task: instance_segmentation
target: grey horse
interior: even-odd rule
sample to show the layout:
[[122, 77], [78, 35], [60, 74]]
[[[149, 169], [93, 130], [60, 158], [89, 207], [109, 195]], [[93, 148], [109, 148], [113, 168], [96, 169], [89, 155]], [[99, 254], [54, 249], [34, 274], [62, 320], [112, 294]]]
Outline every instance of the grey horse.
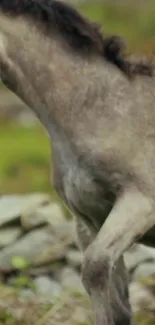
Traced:
[[123, 55], [124, 43], [118, 36], [110, 36], [102, 35], [97, 25], [88, 21], [70, 6], [55, 0], [0, 0], [0, 75], [4, 84], [24, 101], [36, 114], [46, 130], [53, 150], [54, 185], [59, 195], [68, 205], [76, 217], [77, 229], [80, 246], [84, 253], [84, 260], [82, 268], [82, 280], [91, 300], [96, 325], [131, 325], [132, 321], [131, 311], [128, 294], [128, 277], [123, 259], [123, 253], [135, 242], [141, 242], [147, 245], [155, 245], [155, 81], [153, 64], [128, 59]]

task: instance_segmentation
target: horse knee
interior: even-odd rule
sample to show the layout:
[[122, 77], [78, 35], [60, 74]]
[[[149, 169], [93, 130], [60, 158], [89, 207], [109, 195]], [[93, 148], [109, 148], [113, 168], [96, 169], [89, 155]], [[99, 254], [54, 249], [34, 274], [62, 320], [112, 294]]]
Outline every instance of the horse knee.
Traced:
[[90, 247], [86, 250], [82, 267], [82, 280], [84, 285], [86, 289], [89, 293], [94, 289], [103, 289], [105, 284], [109, 278], [111, 261], [110, 254], [106, 251], [101, 255], [97, 253], [98, 252], [93, 249], [93, 244], [92, 247]]

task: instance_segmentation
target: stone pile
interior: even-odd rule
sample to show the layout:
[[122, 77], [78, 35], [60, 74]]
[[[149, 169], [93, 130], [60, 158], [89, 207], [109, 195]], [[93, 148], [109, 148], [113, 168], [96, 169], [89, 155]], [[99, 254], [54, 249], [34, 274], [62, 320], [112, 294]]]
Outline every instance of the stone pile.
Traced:
[[[14, 285], [19, 274], [20, 264], [23, 269], [23, 260], [26, 266], [24, 273], [31, 278], [33, 288], [27, 287], [22, 288], [21, 293], [21, 297], [33, 297], [35, 293], [33, 289], [35, 286], [35, 292], [42, 297], [58, 297], [65, 289], [85, 294], [80, 278], [80, 268], [83, 257], [77, 246], [76, 241], [74, 221], [70, 214], [64, 209], [60, 203], [50, 197], [49, 195], [36, 193], [28, 195], [0, 196], [0, 277], [1, 283], [10, 286]], [[136, 312], [144, 309], [155, 310], [155, 249], [146, 247], [141, 245], [134, 245], [129, 251], [125, 253], [125, 262], [129, 271], [130, 283], [130, 294], [133, 311]]]

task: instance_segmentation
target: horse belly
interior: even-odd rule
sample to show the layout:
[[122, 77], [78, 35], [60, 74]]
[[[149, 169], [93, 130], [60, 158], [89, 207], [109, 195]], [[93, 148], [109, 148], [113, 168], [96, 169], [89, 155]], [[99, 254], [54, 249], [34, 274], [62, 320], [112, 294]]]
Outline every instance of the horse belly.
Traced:
[[107, 182], [101, 181], [103, 182], [98, 182], [96, 178], [90, 173], [85, 169], [75, 166], [70, 169], [66, 176], [65, 174], [63, 187], [64, 191], [64, 195], [67, 203], [70, 208], [77, 216], [79, 215], [83, 218], [85, 222], [90, 223], [95, 229], [99, 230], [102, 225], [108, 216], [113, 206], [115, 198], [115, 195], [110, 189]]

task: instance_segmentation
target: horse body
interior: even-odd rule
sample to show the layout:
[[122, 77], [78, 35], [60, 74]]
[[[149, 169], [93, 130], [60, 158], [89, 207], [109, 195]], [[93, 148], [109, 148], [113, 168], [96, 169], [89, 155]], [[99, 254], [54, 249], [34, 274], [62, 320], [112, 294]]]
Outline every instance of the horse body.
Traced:
[[[32, 1], [20, 0], [21, 8], [18, 1], [0, 1], [0, 73], [3, 82], [34, 110], [47, 132], [53, 149], [54, 161], [54, 184], [58, 192], [77, 216], [77, 228], [82, 247], [85, 252], [85, 258], [83, 268], [83, 282], [92, 299], [96, 325], [118, 325], [131, 324], [131, 314], [128, 299], [126, 271], [121, 254], [136, 240], [144, 240], [145, 243], [154, 244], [155, 210], [154, 212], [155, 191], [155, 78], [149, 74], [155, 70], [146, 65], [130, 63], [118, 57], [113, 58], [114, 52], [119, 53], [115, 42], [107, 43], [101, 40], [101, 35], [68, 7], [52, 0], [47, 11], [47, 1]], [[54, 8], [49, 23], [50, 28], [43, 28], [49, 17], [47, 13]], [[71, 29], [63, 22], [63, 13]], [[43, 5], [44, 11], [40, 12], [37, 4]], [[52, 19], [59, 25], [59, 30], [52, 24]], [[62, 37], [63, 30], [69, 41]], [[74, 31], [73, 38], [69, 35]], [[133, 77], [129, 74], [134, 70]], [[32, 17], [27, 14], [32, 12]], [[35, 20], [35, 15], [40, 18]]]

